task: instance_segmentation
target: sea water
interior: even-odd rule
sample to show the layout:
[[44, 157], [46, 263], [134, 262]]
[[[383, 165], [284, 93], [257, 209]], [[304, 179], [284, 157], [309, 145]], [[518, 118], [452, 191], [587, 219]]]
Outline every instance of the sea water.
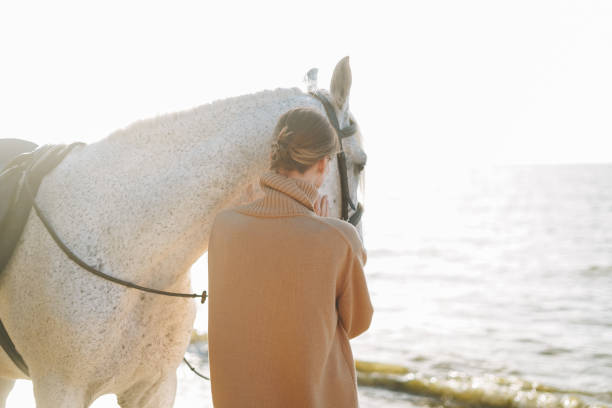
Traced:
[[[480, 406], [484, 394], [489, 401], [509, 401], [513, 407], [578, 407], [583, 404], [612, 406], [612, 165], [565, 165], [561, 166], [517, 166], [466, 168], [432, 168], [368, 179], [363, 222], [365, 244], [368, 254], [366, 274], [375, 312], [370, 329], [351, 342], [356, 360], [400, 364], [412, 372], [401, 381], [420, 381], [422, 393], [398, 392], [376, 387], [360, 386], [361, 407]], [[210, 384], [180, 365], [176, 407], [211, 407]], [[7, 407], [34, 407], [29, 383], [19, 382]], [[186, 356], [208, 375], [206, 344], [192, 344]], [[206, 289], [206, 257], [193, 266], [192, 274], [195, 288]], [[196, 330], [206, 332], [206, 306], [201, 306], [197, 315]], [[116, 407], [115, 397], [104, 396], [93, 407]]]
[[[417, 174], [368, 194], [368, 202], [375, 201], [364, 216], [366, 244], [368, 250], [367, 277], [375, 309], [371, 328], [352, 343], [356, 358], [402, 364], [425, 376], [443, 379], [451, 374], [472, 376], [484, 384], [492, 378], [515, 379], [539, 383], [562, 392], [558, 396], [575, 391], [584, 402], [612, 405], [612, 165], [568, 165], [488, 167]], [[385, 196], [381, 203], [372, 195]]]

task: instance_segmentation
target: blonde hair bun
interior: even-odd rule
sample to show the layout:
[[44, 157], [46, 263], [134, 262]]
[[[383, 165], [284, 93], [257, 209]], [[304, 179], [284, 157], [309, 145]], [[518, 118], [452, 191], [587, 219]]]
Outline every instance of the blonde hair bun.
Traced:
[[281, 115], [275, 127], [273, 141], [271, 147], [271, 170], [296, 170], [303, 173], [323, 157], [338, 153], [339, 145], [335, 131], [325, 116], [311, 108], [295, 108]]

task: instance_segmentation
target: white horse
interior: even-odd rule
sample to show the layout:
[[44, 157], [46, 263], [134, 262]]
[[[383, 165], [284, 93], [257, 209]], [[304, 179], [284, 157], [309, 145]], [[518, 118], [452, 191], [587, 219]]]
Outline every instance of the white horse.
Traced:
[[[189, 110], [137, 122], [95, 143], [76, 148], [43, 181], [36, 197], [37, 203], [63, 241], [85, 262], [113, 276], [145, 286], [176, 292], [191, 293], [189, 268], [206, 251], [211, 223], [218, 210], [259, 197], [258, 178], [268, 168], [272, 131], [277, 119], [284, 112], [297, 106], [311, 106], [326, 114], [321, 102], [297, 88], [267, 91], [218, 101]], [[167, 408], [173, 405], [176, 389], [176, 371], [188, 345], [195, 315], [194, 300], [148, 294], [103, 280], [80, 268], [59, 249], [35, 213], [31, 212], [20, 242], [7, 267], [0, 275], [0, 316], [16, 347], [28, 365], [38, 408], [84, 408], [103, 394], [116, 394], [121, 408]], [[342, 126], [349, 124], [350, 67], [347, 56], [335, 68], [328, 95]], [[350, 192], [355, 201], [361, 171], [366, 160], [359, 133], [344, 139]], [[16, 379], [27, 378], [0, 348], [0, 408], [4, 408], [6, 399]], [[334, 159], [327, 179], [320, 190], [330, 198], [330, 214], [339, 218], [341, 201], [338, 169]]]

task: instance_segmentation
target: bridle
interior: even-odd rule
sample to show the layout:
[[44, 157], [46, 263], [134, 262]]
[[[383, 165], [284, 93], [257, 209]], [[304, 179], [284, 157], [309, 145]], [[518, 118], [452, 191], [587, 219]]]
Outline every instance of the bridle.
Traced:
[[[357, 130], [357, 125], [351, 120], [350, 124], [346, 127], [341, 129], [334, 109], [327, 97], [318, 91], [315, 91], [310, 93], [321, 102], [325, 108], [328, 117], [337, 134], [341, 150], [337, 155], [341, 184], [342, 206], [342, 219], [347, 221], [356, 226], [360, 221], [363, 211], [363, 207], [360, 202], [356, 207], [352, 200], [350, 194], [348, 187], [348, 176], [346, 164], [346, 157], [342, 147], [342, 139], [354, 135]], [[193, 294], [171, 292], [145, 287], [111, 276], [86, 263], [82, 260], [62, 241], [36, 203], [35, 196], [30, 189], [27, 174], [25, 180], [25, 187], [31, 196], [34, 209], [39, 218], [50, 235], [58, 246], [71, 260], [84, 269], [97, 276], [117, 284], [127, 287], [150, 293], [174, 297], [193, 298], [201, 298], [201, 303], [205, 303], [207, 296], [207, 291], [203, 291], [202, 294]], [[350, 217], [348, 215], [349, 207], [355, 211]]]
[[[351, 120], [347, 127], [340, 128], [337, 116], [333, 107], [325, 95], [319, 91], [315, 91], [310, 93], [323, 104], [330, 122], [336, 131], [341, 150], [337, 155], [341, 186], [342, 206], [342, 219], [357, 227], [363, 213], [363, 206], [359, 202], [356, 207], [351, 197], [348, 186], [348, 173], [346, 163], [346, 157], [342, 147], [342, 139], [354, 135], [357, 131], [357, 124]], [[34, 209], [42, 223], [52, 238], [61, 250], [75, 263], [92, 274], [114, 283], [130, 288], [136, 289], [144, 292], [174, 297], [193, 298], [201, 298], [201, 303], [205, 303], [207, 296], [207, 291], [203, 291], [202, 294], [175, 293], [146, 287], [111, 276], [88, 264], [82, 260], [62, 241], [36, 203], [34, 195], [30, 189], [27, 174], [25, 180], [25, 188], [31, 196]], [[354, 212], [350, 217], [348, 216], [349, 206]]]
[[[318, 90], [309, 93], [320, 101], [323, 105], [327, 114], [328, 119], [336, 131], [341, 150], [337, 155], [337, 159], [340, 178], [342, 203], [341, 208], [341, 219], [347, 221], [356, 227], [360, 220], [363, 213], [363, 208], [362, 204], [358, 202], [356, 207], [351, 197], [348, 185], [348, 172], [346, 164], [346, 156], [342, 147], [342, 139], [354, 135], [357, 131], [357, 124], [351, 119], [349, 125], [343, 128], [340, 128], [338, 119], [334, 108], [326, 96]], [[349, 206], [354, 212], [349, 218]]]
[[[338, 119], [334, 108], [326, 96], [317, 90], [309, 93], [323, 104], [330, 122], [336, 131], [340, 147], [340, 151], [337, 155], [338, 166], [340, 178], [342, 203], [341, 210], [341, 218], [355, 226], [359, 223], [363, 212], [363, 208], [362, 204], [358, 202], [356, 206], [352, 200], [348, 186], [348, 172], [346, 164], [346, 157], [342, 147], [342, 138], [353, 136], [357, 131], [357, 125], [352, 119], [347, 127], [340, 128]], [[174, 297], [193, 298], [201, 298], [201, 303], [205, 303], [207, 296], [207, 291], [203, 291], [202, 294], [191, 294], [170, 292], [146, 287], [129, 282], [109, 275], [86, 263], [82, 260], [62, 241], [36, 203], [34, 196], [30, 190], [26, 175], [25, 187], [32, 197], [33, 206], [36, 213], [50, 235], [58, 246], [71, 260], [84, 269], [93, 274], [104, 279], [123, 286], [150, 293]], [[349, 206], [355, 212], [349, 217]]]

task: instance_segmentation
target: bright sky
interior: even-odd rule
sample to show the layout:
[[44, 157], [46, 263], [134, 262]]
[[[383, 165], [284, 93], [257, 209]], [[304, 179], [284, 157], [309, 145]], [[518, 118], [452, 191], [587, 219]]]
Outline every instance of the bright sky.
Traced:
[[289, 2], [117, 1], [91, 2], [58, 0], [1, 2], [0, 11], [0, 137], [26, 138], [41, 143], [79, 140], [92, 142], [138, 119], [192, 107], [216, 99], [278, 87], [302, 86], [302, 77], [310, 67], [320, 67], [321, 86], [327, 88], [333, 67], [344, 55], [350, 55], [353, 74], [351, 107], [363, 130], [370, 159], [369, 167], [396, 165], [410, 164], [461, 162], [473, 163], [526, 162], [611, 162], [612, 99], [612, 1], [550, 0], [477, 1], [429, 0], [388, 2], [326, 1]]

